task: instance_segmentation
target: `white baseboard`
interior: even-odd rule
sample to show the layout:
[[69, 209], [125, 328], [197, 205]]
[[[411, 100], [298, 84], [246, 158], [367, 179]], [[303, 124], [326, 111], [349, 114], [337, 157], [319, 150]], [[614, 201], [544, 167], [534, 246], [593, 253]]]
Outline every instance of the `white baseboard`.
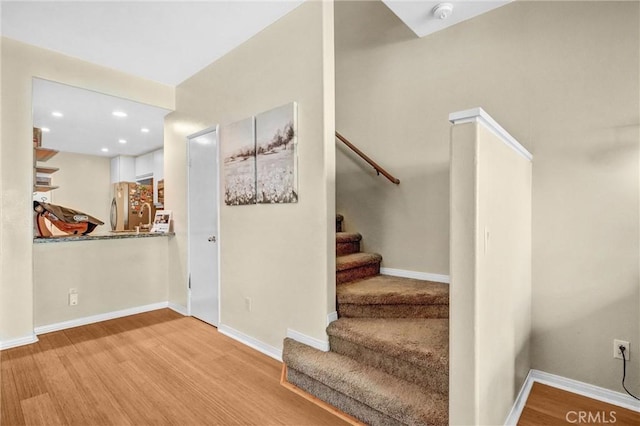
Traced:
[[168, 303], [168, 308], [184, 316], [189, 316], [187, 308], [181, 305], [176, 304], [171, 302]]
[[505, 421], [505, 426], [516, 426], [521, 415], [527, 400], [530, 392], [533, 385], [533, 380], [531, 379], [531, 375], [533, 370], [530, 370], [517, 396], [513, 406], [510, 412]]
[[241, 332], [223, 324], [221, 324], [217, 327], [219, 332], [256, 350], [281, 362], [282, 362], [282, 350], [278, 349]]
[[381, 267], [379, 272], [383, 275], [395, 276], [399, 277], [416, 279], [450, 284], [450, 276], [448, 275], [436, 274], [420, 272], [398, 269], [391, 268]]
[[36, 335], [72, 328], [123, 317], [151, 311], [169, 307], [168, 301], [130, 308], [76, 319], [52, 324], [38, 327], [34, 329]]
[[16, 347], [30, 344], [38, 342], [37, 334], [33, 333], [32, 334], [24, 337], [6, 340], [0, 342], [0, 350], [2, 350]]
[[524, 407], [534, 382], [540, 383], [587, 397], [634, 411], [640, 412], [640, 402], [625, 394], [590, 384], [537, 370], [530, 370], [511, 411], [504, 425], [516, 425]]
[[307, 345], [324, 352], [329, 352], [329, 342], [308, 336], [304, 334], [291, 329], [287, 329], [287, 337]]
[[327, 325], [328, 325], [332, 322], [337, 320], [338, 319], [338, 315], [337, 311], [333, 311], [327, 315]]

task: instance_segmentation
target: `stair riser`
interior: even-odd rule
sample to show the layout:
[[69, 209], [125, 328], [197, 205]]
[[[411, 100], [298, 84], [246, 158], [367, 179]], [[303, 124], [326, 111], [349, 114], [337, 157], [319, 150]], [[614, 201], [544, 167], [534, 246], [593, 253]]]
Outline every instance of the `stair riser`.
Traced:
[[360, 242], [336, 242], [336, 256], [340, 256], [360, 252]]
[[338, 302], [337, 309], [339, 317], [352, 318], [449, 318], [449, 305], [366, 305], [342, 303]]
[[416, 384], [430, 389], [446, 396], [448, 393], [448, 371], [441, 366], [434, 365], [427, 368], [420, 366], [397, 357], [387, 355], [379, 351], [375, 351], [355, 343], [336, 336], [329, 336], [331, 351], [351, 358], [359, 362], [366, 364], [390, 374]]
[[402, 423], [336, 390], [292, 368], [287, 368], [287, 381], [308, 393], [337, 408], [341, 411], [354, 417], [369, 425], [402, 426]]
[[336, 283], [340, 284], [361, 279], [373, 276], [378, 275], [380, 271], [380, 263], [370, 263], [358, 267], [336, 272]]

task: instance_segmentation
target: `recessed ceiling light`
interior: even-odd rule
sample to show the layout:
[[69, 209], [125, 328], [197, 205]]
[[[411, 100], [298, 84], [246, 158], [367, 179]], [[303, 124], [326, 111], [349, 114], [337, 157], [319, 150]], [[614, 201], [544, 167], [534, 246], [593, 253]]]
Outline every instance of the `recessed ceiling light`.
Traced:
[[124, 113], [126, 112], [115, 110], [117, 111], [113, 111], [112, 114], [113, 115], [117, 117], [127, 117], [127, 113]]
[[47, 133], [45, 132], [50, 132], [50, 129], [46, 127], [42, 127], [41, 130], [41, 131]]
[[58, 111], [53, 111], [51, 115], [55, 117], [63, 117], [63, 113], [62, 113]]
[[121, 144], [126, 144], [127, 142], [128, 141], [124, 139], [120, 139], [117, 141]]
[[102, 148], [101, 151], [104, 152], [108, 152], [109, 151], [108, 148]]
[[147, 128], [141, 128], [141, 132], [145, 133], [149, 133], [150, 130]]

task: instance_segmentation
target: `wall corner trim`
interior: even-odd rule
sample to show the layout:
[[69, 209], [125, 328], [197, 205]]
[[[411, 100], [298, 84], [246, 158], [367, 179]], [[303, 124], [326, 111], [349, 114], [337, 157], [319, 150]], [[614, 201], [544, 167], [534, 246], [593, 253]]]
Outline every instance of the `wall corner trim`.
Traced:
[[287, 329], [287, 337], [307, 345], [324, 352], [329, 352], [329, 342], [326, 340], [322, 340], [311, 337], [304, 334], [291, 329]]
[[436, 282], [450, 284], [450, 276], [448, 275], [437, 274], [421, 272], [398, 269], [382, 267], [380, 269], [380, 274], [384, 275], [416, 279]]
[[219, 332], [270, 357], [282, 362], [282, 350], [276, 348], [252, 337], [224, 324], [220, 324], [218, 327], [218, 332]]
[[189, 316], [187, 308], [181, 305], [170, 302], [168, 304], [168, 308], [184, 316]]
[[461, 124], [475, 122], [483, 125], [501, 139], [511, 148], [527, 160], [532, 161], [533, 157], [531, 153], [525, 148], [508, 132], [485, 111], [480, 106], [472, 109], [450, 113], [449, 120], [452, 124]]
[[57, 331], [114, 319], [128, 316], [151, 311], [166, 308], [169, 306], [167, 301], [130, 308], [80, 318], [42, 326], [36, 327], [34, 331], [36, 335]]
[[337, 311], [333, 311], [327, 315], [327, 325], [328, 325], [334, 321], [335, 321], [338, 319], [338, 315]]
[[619, 392], [575, 380], [533, 369], [531, 369], [504, 424], [509, 426], [516, 425], [521, 415], [534, 382], [540, 383], [580, 395], [624, 408], [634, 411], [640, 412], [640, 403], [631, 397]]
[[30, 335], [18, 338], [0, 341], [0, 350], [8, 349], [35, 343], [39, 340], [35, 332]]

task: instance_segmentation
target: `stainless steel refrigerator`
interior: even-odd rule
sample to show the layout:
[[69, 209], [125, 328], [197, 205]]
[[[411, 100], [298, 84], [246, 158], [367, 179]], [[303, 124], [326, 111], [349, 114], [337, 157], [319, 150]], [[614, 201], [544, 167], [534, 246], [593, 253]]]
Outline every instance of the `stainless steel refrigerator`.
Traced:
[[134, 182], [118, 182], [113, 185], [113, 196], [110, 215], [111, 229], [114, 231], [133, 231], [137, 225], [143, 227], [148, 224], [150, 226], [155, 213], [155, 208], [153, 204], [153, 182], [150, 184], [141, 184]]

